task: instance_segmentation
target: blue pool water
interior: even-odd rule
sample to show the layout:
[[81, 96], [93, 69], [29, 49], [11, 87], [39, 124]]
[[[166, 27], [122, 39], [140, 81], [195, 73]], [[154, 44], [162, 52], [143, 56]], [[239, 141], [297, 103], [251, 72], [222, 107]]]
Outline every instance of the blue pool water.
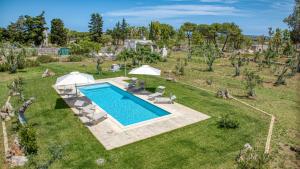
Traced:
[[147, 120], [163, 116], [170, 114], [170, 113], [162, 109], [139, 98], [109, 83], [102, 83], [100, 84], [92, 85], [79, 87], [79, 90], [88, 98], [95, 103], [109, 114], [123, 125], [125, 126], [133, 124]]

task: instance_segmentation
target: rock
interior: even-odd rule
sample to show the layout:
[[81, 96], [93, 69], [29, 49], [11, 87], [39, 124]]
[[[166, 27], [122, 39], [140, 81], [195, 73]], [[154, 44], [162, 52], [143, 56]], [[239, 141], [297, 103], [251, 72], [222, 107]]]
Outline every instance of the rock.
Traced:
[[219, 89], [217, 92], [217, 97], [223, 98], [224, 99], [228, 99], [232, 98], [227, 89]]
[[300, 153], [300, 148], [298, 147], [290, 146], [290, 150], [295, 152]]
[[5, 121], [10, 121], [11, 119], [11, 117], [10, 116], [6, 116]]
[[28, 160], [26, 156], [12, 156], [11, 159], [11, 164], [13, 167], [16, 166], [21, 166], [25, 165], [25, 164]]
[[14, 110], [10, 102], [8, 100], [2, 108], [2, 110], [5, 110], [5, 112], [10, 113]]
[[6, 119], [7, 113], [1, 112], [0, 111], [0, 115], [1, 119]]
[[48, 69], [47, 68], [43, 74], [42, 73], [42, 78], [53, 76], [56, 74]]
[[252, 149], [252, 146], [248, 143], [247, 142], [244, 146], [244, 149], [249, 150], [247, 149]]
[[212, 80], [208, 79], [209, 80], [206, 80], [207, 85], [212, 85]]
[[105, 163], [105, 159], [104, 158], [100, 158], [96, 160], [96, 163], [101, 166], [102, 165]]

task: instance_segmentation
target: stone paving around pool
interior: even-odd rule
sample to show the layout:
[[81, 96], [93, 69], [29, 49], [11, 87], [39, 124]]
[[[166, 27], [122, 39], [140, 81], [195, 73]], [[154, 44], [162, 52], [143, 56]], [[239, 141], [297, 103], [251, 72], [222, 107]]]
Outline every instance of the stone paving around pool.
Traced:
[[[145, 93], [141, 94], [135, 94], [136, 96], [161, 108], [167, 111], [172, 114], [139, 123], [128, 126], [123, 126], [108, 114], [108, 118], [102, 120], [94, 125], [86, 125], [92, 133], [102, 144], [107, 150], [109, 150], [126, 145], [132, 143], [154, 136], [189, 125], [206, 119], [211, 118], [209, 116], [197, 111], [175, 102], [174, 104], [155, 104], [151, 101], [147, 100], [148, 96]], [[129, 79], [125, 77], [116, 77], [118, 78], [113, 78], [96, 80], [96, 83], [108, 82], [120, 88], [125, 90], [127, 82], [123, 81]], [[75, 114], [79, 114], [79, 110], [73, 105], [75, 101], [79, 99], [84, 100], [87, 102], [91, 102], [86, 97], [82, 96], [70, 98], [65, 97], [61, 96], [65, 101], [71, 108]], [[98, 105], [96, 111], [104, 111]], [[83, 123], [85, 121], [84, 117], [78, 116]]]

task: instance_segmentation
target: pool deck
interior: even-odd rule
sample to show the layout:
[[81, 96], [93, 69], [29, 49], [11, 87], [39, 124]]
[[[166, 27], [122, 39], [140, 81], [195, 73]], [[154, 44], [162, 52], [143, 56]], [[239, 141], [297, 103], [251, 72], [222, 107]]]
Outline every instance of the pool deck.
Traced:
[[[175, 102], [174, 104], [156, 104], [151, 101], [147, 100], [148, 96], [144, 93], [142, 94], [134, 94], [138, 97], [167, 111], [172, 114], [161, 117], [149, 120], [139, 123], [127, 126], [123, 126], [115, 120], [115, 119], [108, 115], [108, 118], [102, 120], [94, 125], [86, 125], [95, 137], [101, 142], [105, 149], [109, 150], [129, 144], [164, 133], [201, 121], [210, 118], [209, 116], [197, 111]], [[123, 81], [129, 79], [125, 77], [118, 77], [116, 78], [112, 78], [96, 80], [96, 83], [108, 82], [124, 90], [127, 82]], [[75, 114], [75, 115], [79, 113], [79, 110], [74, 106], [74, 102], [79, 99], [84, 100], [90, 102], [86, 97], [82, 96], [69, 98], [62, 96], [65, 101], [71, 108]], [[101, 108], [97, 107], [96, 111], [103, 111]], [[83, 117], [78, 116], [81, 121], [85, 121]]]

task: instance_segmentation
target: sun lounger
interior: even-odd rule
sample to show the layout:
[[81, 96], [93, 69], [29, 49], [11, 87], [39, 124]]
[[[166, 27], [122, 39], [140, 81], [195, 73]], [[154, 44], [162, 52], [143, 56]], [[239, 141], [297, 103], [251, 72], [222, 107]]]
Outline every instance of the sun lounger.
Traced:
[[169, 97], [156, 97], [154, 102], [156, 103], [160, 103], [173, 104], [175, 99], [177, 98], [175, 97], [177, 96], [173, 95], [172, 96], [168, 98]]
[[80, 112], [79, 115], [84, 115], [89, 114], [94, 112], [96, 108], [95, 109], [95, 105], [91, 104], [88, 105], [84, 107], [79, 107]]
[[85, 118], [86, 116], [89, 120], [90, 125], [91, 124], [95, 124], [96, 123], [103, 118], [107, 118], [107, 114], [105, 112], [99, 111], [101, 112], [97, 112], [94, 110], [89, 110], [90, 112], [86, 114]]
[[77, 100], [74, 102], [74, 106], [77, 107], [83, 107], [83, 106], [85, 102], [82, 100]]
[[127, 90], [129, 90], [133, 88], [137, 85], [137, 78], [131, 78], [131, 80], [127, 86], [126, 85]]
[[161, 97], [164, 93], [165, 87], [163, 86], [158, 86], [155, 93], [148, 95], [148, 99], [151, 100], [155, 99], [157, 97]]
[[60, 94], [63, 95], [68, 96], [66, 97], [71, 97], [76, 95], [76, 89], [74, 87], [70, 86], [57, 86], [57, 90], [58, 89]]
[[139, 85], [134, 87], [130, 89], [128, 90], [132, 92], [137, 92], [145, 90], [145, 82], [143, 81], [139, 81]]
[[106, 113], [101, 111], [102, 112], [95, 112], [95, 111], [92, 113], [90, 113], [86, 115], [86, 117], [92, 120], [95, 120], [96, 121], [102, 118], [107, 118], [107, 114]]
[[112, 72], [116, 72], [120, 70], [120, 65], [116, 64], [112, 64], [111, 69]]

